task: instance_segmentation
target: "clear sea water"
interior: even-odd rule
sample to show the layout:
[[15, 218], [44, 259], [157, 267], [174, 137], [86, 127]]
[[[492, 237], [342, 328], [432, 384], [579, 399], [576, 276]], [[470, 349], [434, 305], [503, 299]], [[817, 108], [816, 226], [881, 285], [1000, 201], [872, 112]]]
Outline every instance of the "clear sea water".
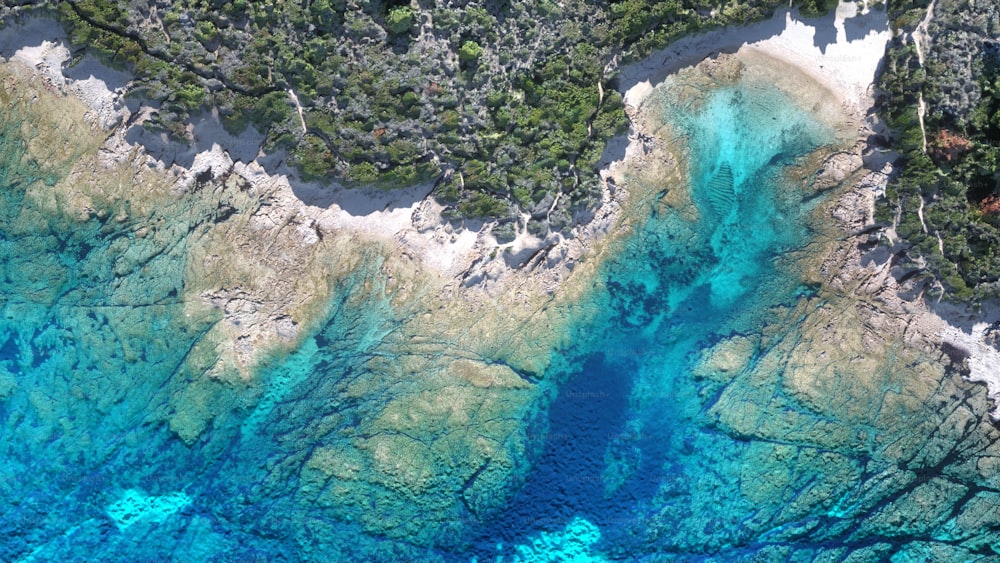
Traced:
[[[387, 489], [364, 489], [364, 463], [335, 470], [353, 471], [346, 488], [319, 493], [307, 470], [319, 448], [335, 449], [381, 406], [370, 395], [401, 391], [409, 382], [374, 382], [367, 396], [352, 391], [369, 363], [401, 354], [386, 338], [398, 325], [388, 303], [375, 298], [369, 282], [383, 274], [375, 252], [338, 286], [329, 318], [298, 352], [266, 365], [256, 386], [193, 383], [197, 375], [181, 370], [216, 317], [191, 318], [180, 300], [189, 230], [185, 208], [160, 210], [178, 226], [155, 243], [138, 243], [130, 226], [103, 218], [72, 224], [35, 206], [23, 193], [32, 182], [55, 182], [43, 166], [24, 160], [22, 116], [6, 113], [0, 143], [0, 501], [0, 561], [485, 561], [977, 560], [1000, 548], [1000, 480], [990, 477], [998, 436], [984, 418], [982, 391], [945, 372], [933, 391], [912, 402], [897, 400], [892, 414], [845, 416], [799, 400], [781, 380], [789, 365], [758, 369], [770, 351], [802, 337], [789, 310], [816, 297], [816, 288], [804, 284], [795, 258], [816, 237], [813, 212], [822, 199], [805, 195], [796, 164], [833, 141], [833, 134], [775, 89], [757, 85], [718, 88], [695, 110], [668, 110], [665, 117], [685, 144], [691, 185], [664, 185], [667, 190], [690, 189], [696, 210], [654, 209], [602, 272], [605, 289], [589, 296], [602, 313], [580, 329], [600, 336], [560, 351], [559, 374], [545, 379], [547, 407], [524, 417], [539, 444], [521, 481], [511, 482], [480, 520], [466, 513], [450, 522], [427, 522], [417, 500]], [[225, 409], [191, 445], [178, 438], [167, 423], [192, 385]], [[696, 375], [703, 350], [738, 336], [756, 343], [728, 383]], [[850, 396], [863, 401], [913, 394], [903, 364], [898, 378], [863, 395], [834, 385], [826, 396], [832, 405]], [[400, 520], [390, 533], [373, 534], [369, 514]], [[722, 410], [760, 419], [741, 426]], [[835, 433], [853, 439], [835, 445], [824, 437]], [[966, 405], [974, 416], [957, 419], [958, 405]], [[846, 364], [837, 377], [858, 377]]]

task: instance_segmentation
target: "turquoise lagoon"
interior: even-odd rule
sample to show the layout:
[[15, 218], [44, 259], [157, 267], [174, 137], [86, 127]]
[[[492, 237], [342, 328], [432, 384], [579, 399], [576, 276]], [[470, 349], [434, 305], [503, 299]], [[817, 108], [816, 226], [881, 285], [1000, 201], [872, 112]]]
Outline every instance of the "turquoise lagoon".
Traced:
[[[395, 358], [404, 352], [391, 336], [401, 323], [391, 304], [369, 288], [384, 275], [380, 256], [374, 252], [338, 284], [327, 319], [299, 350], [262, 367], [259, 386], [214, 390], [229, 406], [193, 444], [180, 440], [167, 423], [191, 375], [182, 368], [216, 318], [191, 318], [181, 301], [186, 246], [200, 220], [183, 204], [156, 211], [173, 225], [160, 242], [138, 243], [130, 226], [99, 216], [72, 227], [25, 198], [26, 187], [58, 182], [45, 167], [24, 158], [25, 117], [9, 111], [3, 118], [0, 217], [0, 503], [0, 561], [218, 561], [475, 561], [976, 560], [1000, 551], [997, 430], [988, 424], [983, 390], [963, 383], [954, 369], [923, 370], [934, 359], [893, 349], [903, 359], [876, 375], [837, 359], [822, 389], [801, 392], [799, 350], [811, 346], [826, 357], [808, 320], [845, 299], [804, 281], [803, 264], [824, 234], [819, 210], [826, 200], [809, 188], [817, 151], [835, 151], [836, 135], [781, 90], [752, 80], [719, 86], [686, 107], [663, 106], [663, 121], [687, 172], [685, 181], [664, 182], [663, 194], [687, 191], [691, 203], [651, 207], [601, 273], [604, 288], [586, 297], [600, 313], [576, 331], [592, 335], [564, 348], [543, 381], [538, 408], [520, 422], [537, 446], [488, 511], [469, 504], [453, 521], [426, 521], [421, 502], [436, 502], [433, 489], [400, 501], [408, 493], [365, 486], [363, 463], [344, 465], [346, 488], [320, 498], [302, 468], [320, 446], [334, 448], [380, 407], [380, 395], [401, 392], [413, 382], [381, 381], [370, 396], [349, 392], [373, 359]], [[374, 533], [364, 515], [393, 513], [403, 523], [392, 533]], [[929, 390], [917, 379], [936, 374]]]

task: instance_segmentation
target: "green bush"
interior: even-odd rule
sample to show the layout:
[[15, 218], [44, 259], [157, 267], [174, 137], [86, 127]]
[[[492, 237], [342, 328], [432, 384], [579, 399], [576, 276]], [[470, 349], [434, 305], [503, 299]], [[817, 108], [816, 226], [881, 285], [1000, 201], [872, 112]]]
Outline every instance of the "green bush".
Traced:
[[174, 100], [180, 104], [185, 108], [189, 110], [197, 109], [203, 105], [207, 96], [207, 91], [203, 87], [196, 83], [189, 83], [180, 86], [174, 92], [173, 96]]
[[460, 60], [466, 63], [476, 63], [483, 52], [482, 47], [474, 41], [468, 40], [463, 43], [458, 52]]
[[394, 8], [390, 10], [386, 18], [386, 25], [388, 30], [392, 33], [398, 35], [408, 32], [413, 26], [415, 15], [411, 8], [404, 6]]
[[360, 162], [351, 165], [350, 168], [348, 177], [350, 181], [357, 184], [366, 185], [375, 182], [378, 177], [378, 171], [372, 163], [368, 162]]
[[509, 211], [509, 207], [508, 203], [492, 195], [480, 192], [474, 192], [468, 199], [459, 204], [458, 209], [462, 216], [472, 218], [494, 218], [506, 215]]
[[298, 145], [292, 155], [293, 162], [297, 167], [305, 180], [312, 181], [329, 179], [334, 174], [335, 160], [328, 148], [322, 141], [314, 137], [308, 137], [304, 142]]

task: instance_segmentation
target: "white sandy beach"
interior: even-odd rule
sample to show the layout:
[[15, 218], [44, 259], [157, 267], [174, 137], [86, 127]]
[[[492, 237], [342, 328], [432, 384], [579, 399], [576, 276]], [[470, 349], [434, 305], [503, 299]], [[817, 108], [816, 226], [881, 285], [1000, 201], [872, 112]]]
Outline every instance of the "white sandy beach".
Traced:
[[769, 20], [745, 26], [717, 30], [685, 38], [639, 62], [621, 68], [621, 81], [627, 104], [637, 107], [652, 88], [666, 76], [720, 52], [736, 52], [742, 49], [755, 50], [786, 62], [811, 76], [841, 98], [851, 113], [868, 110], [872, 104], [872, 85], [891, 34], [885, 12], [872, 10], [862, 14], [855, 3], [842, 3], [833, 15], [817, 19], [802, 19], [795, 10], [782, 10]]

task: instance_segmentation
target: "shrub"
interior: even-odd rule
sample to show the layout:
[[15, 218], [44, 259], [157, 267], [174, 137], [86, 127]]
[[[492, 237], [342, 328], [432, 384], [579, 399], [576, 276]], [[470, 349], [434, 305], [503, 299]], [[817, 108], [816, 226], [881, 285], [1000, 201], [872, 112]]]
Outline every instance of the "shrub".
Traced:
[[351, 165], [348, 177], [350, 181], [359, 184], [372, 184], [378, 177], [378, 171], [372, 163], [366, 162], [361, 162]]
[[483, 51], [482, 47], [474, 41], [468, 40], [463, 43], [458, 52], [460, 60], [466, 63], [473, 63], [477, 62]]
[[405, 6], [390, 9], [386, 19], [386, 25], [388, 30], [392, 33], [398, 35], [408, 32], [411, 28], [415, 19], [415, 15], [411, 8]]

